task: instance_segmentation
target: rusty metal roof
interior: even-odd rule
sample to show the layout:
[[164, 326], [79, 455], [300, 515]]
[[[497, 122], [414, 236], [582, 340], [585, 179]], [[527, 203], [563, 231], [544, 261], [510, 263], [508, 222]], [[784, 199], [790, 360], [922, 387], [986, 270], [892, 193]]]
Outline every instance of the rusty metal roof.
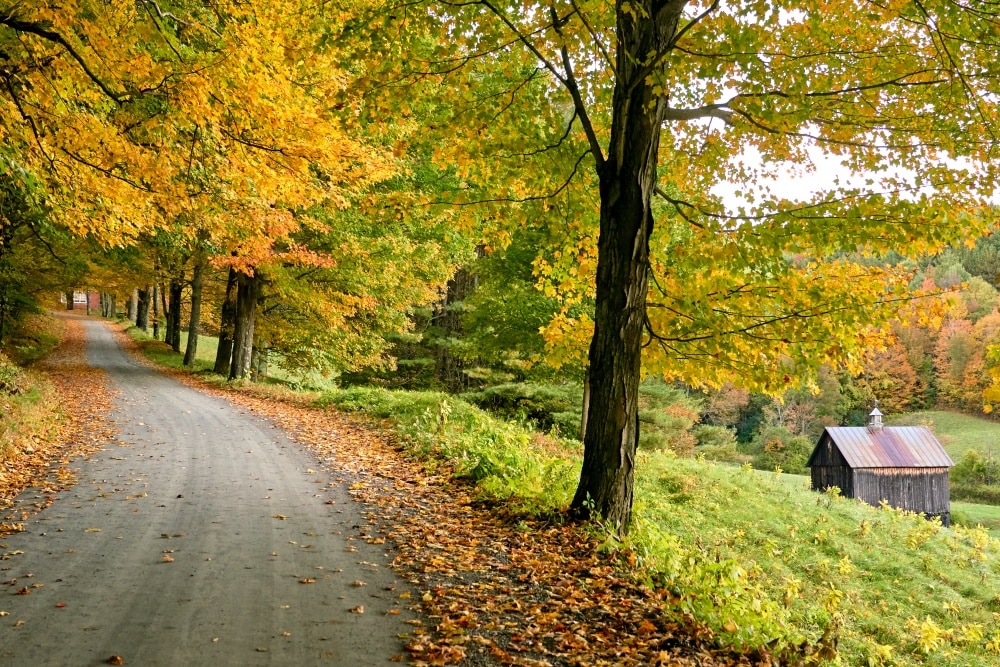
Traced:
[[870, 429], [866, 427], [826, 427], [825, 433], [837, 447], [851, 468], [908, 468], [953, 467], [954, 463], [929, 428], [922, 426], [909, 427], [899, 426]]

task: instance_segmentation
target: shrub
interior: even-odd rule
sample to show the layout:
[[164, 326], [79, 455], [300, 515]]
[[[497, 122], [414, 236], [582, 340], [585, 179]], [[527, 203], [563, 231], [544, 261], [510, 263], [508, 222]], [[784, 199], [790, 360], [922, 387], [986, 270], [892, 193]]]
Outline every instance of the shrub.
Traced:
[[531, 421], [537, 428], [547, 431], [555, 431], [567, 437], [576, 437], [582, 417], [582, 403], [583, 391], [580, 385], [564, 384], [558, 385], [523, 383], [507, 383], [463, 394], [462, 399], [496, 415], [511, 419], [523, 419]]
[[793, 474], [808, 474], [806, 463], [813, 447], [813, 443], [806, 436], [797, 436], [783, 426], [772, 426], [764, 429], [755, 437], [751, 444], [752, 452], [754, 456], [754, 466], [763, 470], [773, 470], [780, 467], [783, 471]]
[[0, 353], [0, 394], [13, 395], [21, 394], [25, 389], [25, 381], [24, 374], [19, 367], [12, 363], [7, 357]]

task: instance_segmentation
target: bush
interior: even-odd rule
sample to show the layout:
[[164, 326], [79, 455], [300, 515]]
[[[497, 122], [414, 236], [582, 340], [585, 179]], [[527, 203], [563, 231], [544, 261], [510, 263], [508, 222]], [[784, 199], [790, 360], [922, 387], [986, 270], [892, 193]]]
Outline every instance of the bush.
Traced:
[[353, 387], [324, 392], [316, 402], [317, 406], [333, 405], [342, 410], [363, 412], [374, 417], [389, 419], [404, 446], [415, 456], [426, 460], [443, 459], [453, 466], [456, 476], [472, 480], [486, 497], [503, 500], [516, 499], [526, 504], [528, 509], [544, 509], [567, 505], [575, 487], [577, 462], [572, 459], [573, 446], [564, 441], [565, 457], [555, 457], [535, 446], [532, 432], [518, 424], [503, 421], [456, 397], [436, 392], [392, 391], [383, 388]]
[[722, 426], [715, 426], [703, 424], [697, 424], [692, 429], [692, 433], [697, 441], [697, 447], [711, 446], [716, 447], [726, 447], [731, 445], [735, 451], [736, 444], [735, 433], [733, 429]]
[[952, 500], [991, 505], [1000, 505], [1000, 486], [976, 484], [953, 483], [950, 488], [950, 495]]
[[21, 394], [25, 389], [25, 381], [24, 374], [19, 367], [12, 363], [7, 357], [0, 353], [0, 394], [13, 395]]
[[581, 385], [566, 384], [556, 385], [524, 383], [508, 383], [487, 388], [481, 391], [462, 394], [462, 399], [494, 414], [509, 419], [519, 419], [531, 421], [537, 428], [546, 431], [553, 431], [566, 437], [577, 437], [582, 416], [582, 406], [583, 390]]
[[754, 467], [764, 470], [773, 470], [780, 467], [783, 471], [793, 474], [805, 474], [809, 473], [806, 463], [815, 443], [805, 436], [796, 436], [788, 429], [782, 426], [769, 426], [758, 433], [750, 444], [751, 452], [754, 457]]

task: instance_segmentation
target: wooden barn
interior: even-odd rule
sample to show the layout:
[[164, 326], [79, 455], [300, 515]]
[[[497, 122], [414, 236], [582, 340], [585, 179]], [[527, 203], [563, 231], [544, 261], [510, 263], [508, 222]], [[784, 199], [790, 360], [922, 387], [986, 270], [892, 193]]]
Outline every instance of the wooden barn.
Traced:
[[820, 491], [833, 486], [839, 487], [844, 496], [859, 499], [876, 507], [884, 500], [893, 507], [940, 517], [944, 525], [950, 525], [950, 503], [949, 470], [954, 464], [939, 442], [927, 427], [883, 426], [880, 412], [876, 406], [869, 418], [869, 425], [864, 427], [827, 427], [807, 463], [811, 470], [812, 489]]

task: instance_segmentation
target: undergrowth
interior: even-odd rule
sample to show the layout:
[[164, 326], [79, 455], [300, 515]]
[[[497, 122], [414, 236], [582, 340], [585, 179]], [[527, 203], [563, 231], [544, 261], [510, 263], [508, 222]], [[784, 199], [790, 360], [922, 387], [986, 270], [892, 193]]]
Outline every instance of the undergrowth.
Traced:
[[4, 354], [0, 353], [0, 462], [9, 461], [21, 453], [34, 451], [35, 446], [49, 435], [59, 417], [54, 389], [51, 384], [39, 373], [27, 371], [15, 365]]
[[324, 392], [316, 402], [317, 407], [332, 405], [342, 410], [363, 412], [373, 417], [390, 420], [403, 444], [413, 453], [427, 461], [443, 460], [454, 469], [456, 476], [473, 480], [486, 496], [493, 499], [515, 501], [529, 511], [560, 507], [568, 503], [574, 489], [576, 466], [571, 454], [579, 449], [579, 444], [535, 432], [522, 425], [496, 418], [460, 399], [438, 392], [391, 391], [381, 388], [355, 387]]

